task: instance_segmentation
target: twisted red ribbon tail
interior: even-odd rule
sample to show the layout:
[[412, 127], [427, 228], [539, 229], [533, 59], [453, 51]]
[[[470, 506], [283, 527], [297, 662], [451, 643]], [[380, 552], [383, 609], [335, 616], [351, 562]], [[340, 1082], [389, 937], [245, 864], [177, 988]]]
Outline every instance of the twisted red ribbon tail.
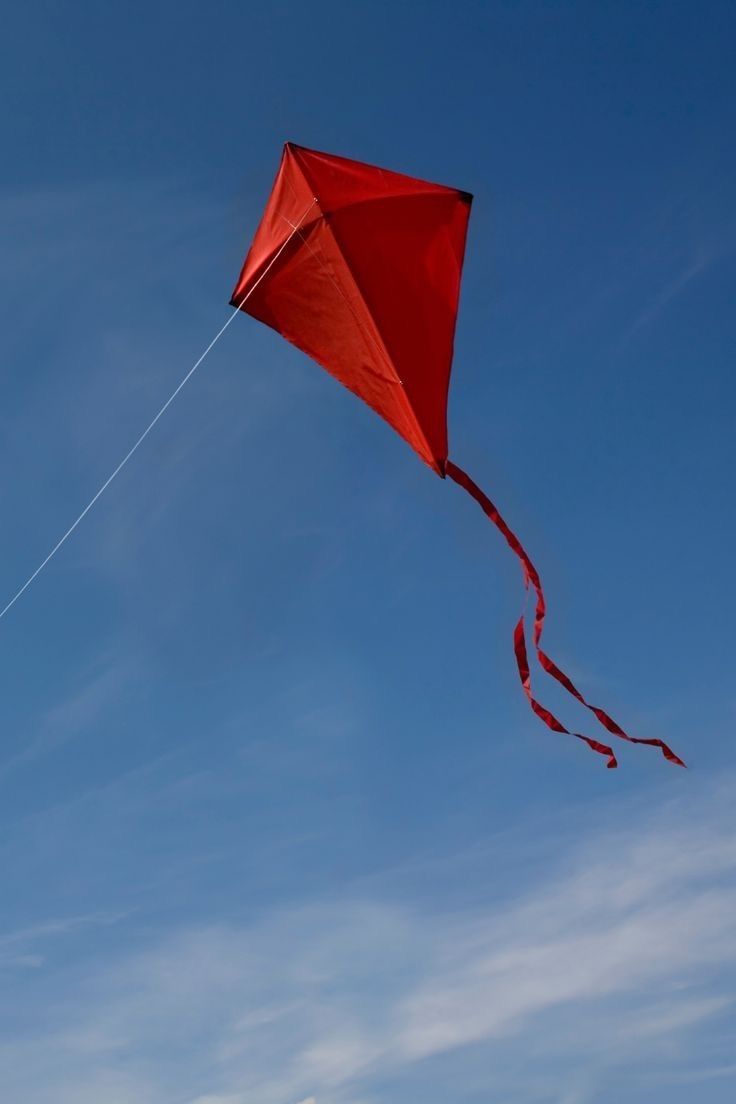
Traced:
[[[684, 763], [662, 740], [631, 737], [605, 710], [588, 702], [570, 679], [540, 647], [546, 612], [546, 603], [539, 574], [522, 544], [507, 524], [493, 503], [464, 471], [448, 460], [444, 472], [474, 498], [488, 518], [496, 527], [521, 562], [525, 586], [533, 585], [536, 597], [533, 639], [536, 654], [542, 668], [584, 706], [594, 714], [602, 726], [613, 735], [632, 743], [658, 747], [669, 762], [685, 767]], [[529, 664], [527, 655], [523, 615], [514, 630], [514, 649], [522, 687], [532, 709], [539, 718], [552, 730], [573, 735], [587, 743], [593, 750], [609, 756], [608, 768], [617, 766], [613, 751], [605, 745], [567, 729], [543, 706], [532, 696]]]
[[545, 707], [538, 702], [531, 693], [530, 671], [527, 654], [524, 626], [524, 616], [519, 619], [514, 631], [514, 649], [519, 675], [524, 693], [534, 713], [553, 731], [574, 736], [586, 743], [594, 751], [608, 757], [607, 767], [614, 770], [618, 765], [615, 755], [612, 748], [584, 735], [569, 730]]

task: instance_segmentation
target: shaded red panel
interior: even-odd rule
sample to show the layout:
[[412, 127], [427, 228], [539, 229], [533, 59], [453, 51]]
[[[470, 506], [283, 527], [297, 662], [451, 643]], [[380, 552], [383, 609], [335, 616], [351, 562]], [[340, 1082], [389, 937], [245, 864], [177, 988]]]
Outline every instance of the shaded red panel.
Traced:
[[293, 155], [287, 145], [284, 150], [279, 168], [268, 201], [231, 298], [231, 305], [236, 306], [242, 304], [245, 296], [263, 273], [274, 256], [292, 234], [295, 224], [306, 230], [311, 220], [321, 217], [313, 192], [303, 175], [295, 166]]
[[285, 153], [291, 156], [318, 197], [323, 211], [328, 213], [350, 204], [372, 199], [424, 194], [458, 196], [458, 190], [362, 162], [309, 149], [288, 142], [285, 147]]
[[447, 401], [469, 204], [454, 193], [444, 192], [377, 199], [341, 208], [328, 218], [346, 262], [372, 317], [376, 319], [384, 342], [435, 460], [442, 466], [448, 455], [447, 432]]

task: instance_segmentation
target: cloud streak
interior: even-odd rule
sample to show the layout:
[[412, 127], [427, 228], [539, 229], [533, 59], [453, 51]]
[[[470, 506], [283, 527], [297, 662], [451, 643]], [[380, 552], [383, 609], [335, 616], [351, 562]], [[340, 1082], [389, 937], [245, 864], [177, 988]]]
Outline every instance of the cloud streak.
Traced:
[[[585, 845], [563, 855], [558, 869], [514, 899], [458, 912], [362, 895], [296, 906], [248, 922], [232, 921], [172, 931], [135, 953], [124, 953], [63, 986], [35, 1032], [7, 1034], [1, 1051], [12, 1096], [44, 1103], [73, 1101], [211, 1104], [287, 1104], [291, 1101], [349, 1104], [408, 1096], [438, 1102], [460, 1092], [471, 1099], [474, 1079], [511, 1101], [604, 1102], [607, 1082], [640, 1086], [653, 1078], [717, 1080], [729, 1053], [728, 1023], [736, 961], [736, 851], [729, 800], [675, 808], [657, 819], [640, 814], [625, 831], [600, 828]], [[707, 1024], [710, 1046], [693, 1050]]]

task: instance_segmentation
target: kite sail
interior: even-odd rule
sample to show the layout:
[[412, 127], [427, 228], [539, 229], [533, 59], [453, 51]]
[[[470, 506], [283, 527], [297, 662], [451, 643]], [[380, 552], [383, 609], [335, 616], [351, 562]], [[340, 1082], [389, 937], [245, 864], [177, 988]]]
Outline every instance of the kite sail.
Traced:
[[[230, 300], [232, 306], [269, 325], [318, 363], [382, 417], [440, 477], [452, 479], [474, 498], [520, 560], [525, 587], [533, 589], [536, 601], [532, 636], [534, 651], [542, 669], [592, 713], [608, 733], [629, 742], [657, 747], [672, 764], [685, 764], [662, 740], [631, 737], [605, 710], [590, 703], [540, 645], [547, 606], [540, 577], [524, 547], [487, 496], [462, 469], [449, 460], [446, 411], [464, 251], [472, 198], [469, 193], [352, 160], [287, 143], [269, 200]], [[618, 766], [612, 747], [566, 728], [532, 693], [523, 613], [514, 630], [514, 653], [523, 690], [533, 712], [553, 731], [575, 736], [606, 759], [609, 769]]]

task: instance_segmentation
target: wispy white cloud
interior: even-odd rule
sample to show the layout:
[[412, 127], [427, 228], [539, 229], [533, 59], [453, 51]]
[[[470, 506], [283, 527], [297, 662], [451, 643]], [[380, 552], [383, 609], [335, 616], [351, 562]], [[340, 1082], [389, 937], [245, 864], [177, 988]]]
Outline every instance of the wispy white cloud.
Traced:
[[49, 920], [16, 930], [0, 933], [0, 967], [21, 967], [38, 968], [44, 964], [44, 955], [35, 950], [53, 939], [58, 939], [85, 929], [116, 924], [125, 917], [127, 913], [101, 913], [62, 917]]
[[647, 229], [644, 242], [638, 250], [637, 267], [642, 268], [649, 282], [648, 301], [623, 332], [622, 343], [626, 343], [640, 330], [653, 322], [695, 281], [734, 250], [736, 246], [736, 223], [727, 197], [732, 181], [727, 185], [722, 180], [712, 183], [694, 196], [682, 196], [666, 205], [653, 225]]
[[[426, 1101], [445, 1100], [475, 1078], [510, 1102], [564, 1100], [571, 1104], [608, 1100], [604, 1086], [611, 1072], [633, 1084], [662, 1077], [687, 1080], [726, 1068], [736, 954], [736, 859], [731, 802], [709, 796], [687, 808], [676, 807], [660, 817], [635, 816], [625, 830], [598, 829], [557, 868], [517, 898], [464, 911], [426, 910], [388, 900], [346, 899], [291, 908], [247, 923], [233, 921], [172, 932], [145, 949], [106, 962], [66, 985], [33, 1031], [8, 1033], [0, 1051], [9, 1087], [17, 1097], [45, 1104], [62, 1100], [116, 1104], [131, 1093], [147, 1104], [244, 1104], [256, 1098], [260, 1104], [356, 1104], [360, 1101], [400, 1098], [403, 1085]], [[707, 1023], [709, 1051], [696, 1046]]]
[[695, 259], [688, 262], [670, 278], [666, 280], [664, 286], [654, 293], [650, 301], [625, 330], [620, 343], [625, 344], [639, 331], [652, 322], [695, 280], [704, 273], [717, 258], [719, 253], [697, 255]]
[[4, 762], [0, 763], [0, 782], [16, 767], [30, 763], [86, 731], [100, 719], [111, 705], [119, 702], [135, 678], [135, 664], [130, 656], [110, 655], [96, 661], [93, 668], [85, 670], [78, 678], [78, 684], [58, 702], [48, 707], [39, 718], [34, 719], [32, 731], [16, 734], [16, 748]]

